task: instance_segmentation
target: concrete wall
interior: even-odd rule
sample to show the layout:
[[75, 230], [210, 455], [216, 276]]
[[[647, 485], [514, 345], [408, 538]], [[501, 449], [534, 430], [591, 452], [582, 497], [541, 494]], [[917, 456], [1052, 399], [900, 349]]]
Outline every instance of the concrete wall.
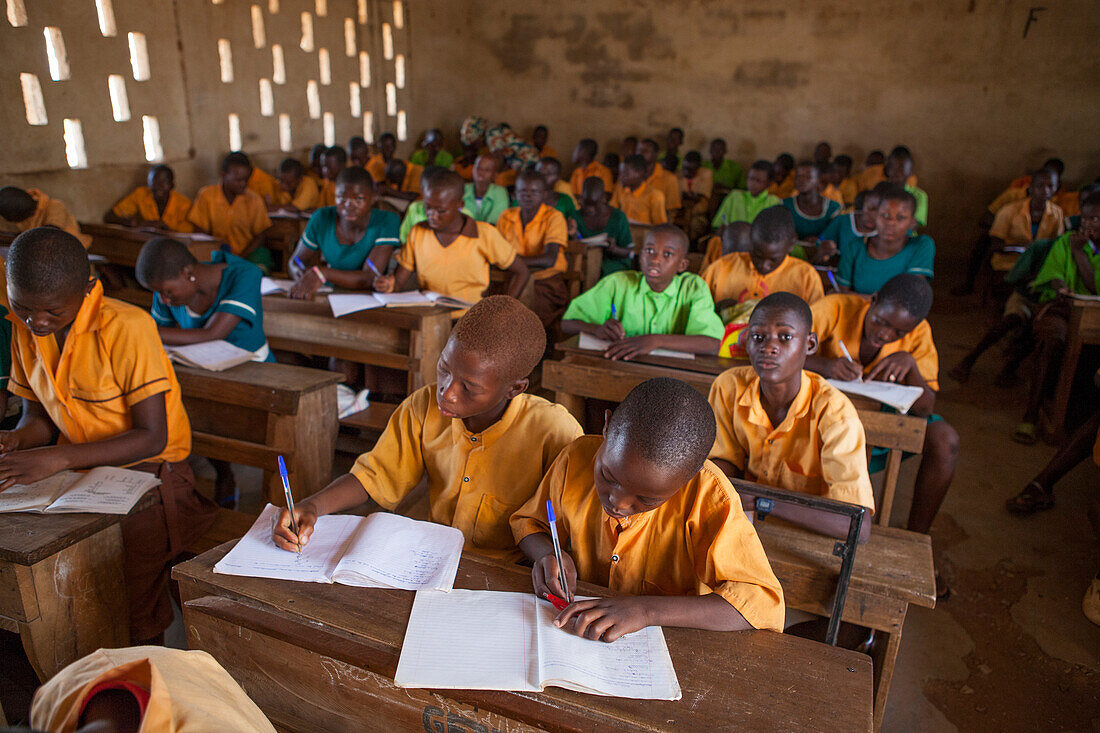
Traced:
[[615, 150], [624, 135], [663, 136], [671, 125], [685, 128], [687, 148], [703, 150], [710, 137], [725, 136], [733, 156], [744, 164], [785, 151], [803, 157], [821, 138], [860, 161], [869, 149], [908, 144], [916, 156], [918, 178], [931, 197], [931, 230], [946, 257], [972, 234], [975, 217], [1008, 180], [1055, 153], [1067, 161], [1067, 182], [1075, 185], [1100, 176], [1097, 113], [1100, 109], [1100, 13], [1092, 0], [1051, 0], [1024, 32], [1032, 3], [1015, 0], [958, 0], [899, 2], [895, 0], [772, 0], [764, 4], [727, 0], [558, 0], [552, 3], [470, 0], [410, 3], [417, 95], [410, 110], [418, 128], [435, 124], [454, 131], [465, 114], [506, 121], [524, 135], [538, 122], [550, 126], [550, 144], [566, 157], [579, 137], [594, 136], [604, 149]]

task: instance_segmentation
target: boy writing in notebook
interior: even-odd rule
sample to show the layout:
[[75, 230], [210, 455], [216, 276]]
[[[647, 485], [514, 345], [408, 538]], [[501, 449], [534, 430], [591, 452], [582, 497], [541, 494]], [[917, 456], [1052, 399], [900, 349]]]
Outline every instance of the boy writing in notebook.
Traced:
[[465, 536], [466, 548], [507, 560], [519, 559], [508, 518], [534, 494], [541, 480], [560, 451], [582, 433], [577, 421], [561, 406], [525, 392], [530, 374], [542, 357], [547, 340], [539, 319], [518, 301], [506, 296], [491, 296], [477, 303], [456, 323], [437, 364], [437, 383], [417, 390], [400, 404], [373, 450], [360, 456], [351, 470], [314, 495], [296, 504], [297, 537], [290, 530], [290, 512], [284, 508], [273, 533], [277, 546], [292, 552], [311, 540], [317, 517], [369, 503], [391, 510], [427, 476], [431, 520], [458, 528]]
[[683, 231], [672, 225], [664, 224], [655, 227], [648, 232], [639, 257], [640, 271], [620, 271], [604, 277], [596, 285], [573, 300], [563, 316], [562, 332], [566, 334], [588, 333], [613, 343], [604, 351], [607, 358], [628, 360], [660, 348], [706, 354], [716, 354], [724, 329], [706, 285], [698, 275], [686, 272], [688, 241]]
[[[729, 631], [752, 629], [782, 630], [784, 616], [783, 593], [731, 483], [706, 456], [714, 441], [715, 421], [706, 399], [684, 382], [662, 377], [639, 384], [613, 412], [606, 411], [602, 436], [581, 436], [561, 452], [531, 499], [511, 517], [512, 532], [520, 548], [533, 563], [532, 580], [536, 596], [571, 598], [579, 580], [631, 595], [574, 601], [557, 616], [555, 625], [585, 638], [609, 642], [650, 625]], [[555, 509], [557, 530], [565, 547], [560, 568], [550, 538], [546, 506], [549, 501]], [[559, 569], [564, 571], [567, 588], [559, 580]]]
[[0, 225], [5, 231], [23, 232], [36, 227], [49, 226], [56, 227], [71, 234], [86, 248], [91, 245], [92, 238], [80, 232], [78, 223], [62, 201], [33, 188], [26, 190], [12, 186], [5, 186], [0, 189], [0, 217], [4, 220]]
[[632, 268], [634, 253], [632, 235], [626, 215], [619, 209], [608, 205], [603, 180], [597, 177], [591, 177], [584, 182], [579, 209], [572, 218], [578, 238], [585, 239], [603, 234], [607, 236], [607, 245], [604, 249], [601, 264], [601, 276]]
[[305, 175], [305, 170], [300, 161], [294, 158], [287, 158], [282, 161], [279, 170], [278, 181], [279, 185], [272, 202], [272, 208], [300, 212], [317, 208], [320, 197], [320, 191], [315, 181], [310, 177]]
[[795, 243], [795, 225], [789, 210], [782, 206], [774, 206], [761, 212], [751, 224], [750, 233], [753, 248], [748, 252], [735, 252], [724, 256], [703, 270], [702, 277], [709, 289], [719, 312], [727, 304], [759, 299], [773, 292], [790, 292], [811, 303], [824, 296], [820, 276], [811, 264], [789, 255]]
[[[873, 492], [868, 474], [863, 427], [850, 400], [821, 376], [804, 370], [807, 357], [816, 351], [818, 345], [809, 306], [798, 296], [788, 293], [774, 293], [762, 299], [752, 311], [743, 341], [751, 366], [731, 368], [715, 378], [708, 398], [717, 419], [717, 435], [709, 458], [727, 475], [783, 489], [858, 504], [874, 512]], [[848, 517], [777, 501], [771, 515], [818, 532], [840, 538], [848, 537]], [[748, 487], [740, 489], [745, 508], [752, 508], [755, 498]], [[861, 542], [869, 536], [871, 522], [864, 522]]]
[[148, 226], [163, 230], [181, 232], [193, 232], [193, 227], [187, 219], [192, 203], [190, 199], [175, 190], [174, 173], [170, 167], [162, 164], [151, 167], [148, 173], [146, 185], [137, 188], [117, 203], [104, 217], [105, 222], [131, 227]]
[[123, 571], [130, 603], [130, 636], [134, 643], [159, 642], [172, 617], [168, 588], [170, 563], [213, 522], [215, 505], [197, 492], [188, 462], [192, 435], [175, 374], [158, 336], [153, 319], [140, 308], [104, 297], [102, 285], [92, 277], [86, 253], [75, 237], [52, 227], [42, 227], [21, 234], [12, 244], [7, 261], [7, 288], [13, 324], [10, 391], [23, 400], [23, 415], [15, 430], [0, 432], [0, 490], [45, 478], [63, 470], [76, 470], [103, 466], [124, 466], [158, 475], [160, 502], [122, 518]]
[[252, 262], [266, 271], [274, 265], [271, 253], [264, 245], [264, 233], [271, 225], [265, 202], [255, 193], [247, 189], [247, 183], [252, 167], [248, 157], [242, 153], [236, 152], [224, 156], [221, 167], [221, 183], [203, 187], [196, 197], [188, 218], [195, 228], [228, 243], [233, 254]]
[[635, 154], [627, 157], [623, 162], [618, 184], [615, 185], [610, 204], [624, 212], [629, 222], [654, 225], [665, 224], [668, 220], [664, 194], [646, 182], [646, 160], [640, 155]]
[[712, 227], [717, 230], [726, 225], [738, 222], [751, 223], [759, 212], [767, 208], [781, 203], [780, 199], [768, 191], [768, 180], [771, 164], [765, 160], [758, 160], [750, 167], [746, 179], [746, 189], [730, 191], [718, 208], [712, 222]]

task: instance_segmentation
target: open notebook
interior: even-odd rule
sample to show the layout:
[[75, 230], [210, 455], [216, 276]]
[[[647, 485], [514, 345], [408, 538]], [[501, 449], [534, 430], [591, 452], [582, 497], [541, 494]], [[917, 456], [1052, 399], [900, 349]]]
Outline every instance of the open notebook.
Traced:
[[283, 550], [276, 546], [272, 538], [273, 529], [281, 510], [269, 503], [249, 531], [226, 556], [215, 565], [214, 572], [232, 575], [369, 587], [408, 589], [452, 589], [464, 541], [462, 533], [453, 527], [415, 520], [385, 512], [377, 512], [366, 517], [350, 515], [329, 515], [318, 518], [312, 537], [300, 554]]
[[[611, 345], [610, 341], [604, 340], [587, 333], [581, 333], [578, 345], [581, 349], [600, 351], [604, 351]], [[654, 356], [687, 359], [693, 359], [696, 357], [693, 353], [658, 348], [649, 352], [648, 356]]]
[[122, 468], [104, 466], [92, 469], [86, 473], [64, 471], [31, 484], [13, 486], [0, 493], [0, 512], [69, 513], [81, 512], [126, 515], [146, 492], [160, 483], [159, 479], [150, 473]]
[[421, 591], [416, 594], [395, 677], [396, 686], [414, 688], [540, 691], [550, 685], [592, 694], [640, 699], [678, 700], [682, 695], [661, 627], [651, 626], [609, 643], [584, 639], [552, 625], [558, 612], [551, 604], [530, 593], [455, 590], [448, 593]]
[[610, 242], [610, 238], [608, 233], [604, 232], [603, 233], [597, 234], [590, 237], [580, 239], [579, 241], [584, 244], [592, 246], [608, 246]]
[[216, 340], [180, 346], [166, 346], [165, 349], [171, 360], [183, 365], [219, 372], [250, 361], [255, 358], [255, 354], [223, 340]]
[[847, 381], [828, 379], [828, 383], [845, 393], [867, 397], [876, 400], [897, 410], [903, 414], [907, 413], [914, 402], [922, 396], [924, 390], [920, 387], [912, 386], [880, 381]]
[[[294, 280], [288, 279], [272, 278], [264, 276], [261, 280], [261, 295], [281, 294], [285, 295], [289, 293], [294, 284]], [[333, 292], [333, 287], [324, 285], [317, 290], [317, 293], [329, 293]]]
[[329, 296], [329, 301], [334, 317], [338, 317], [359, 311], [383, 307], [396, 307], [439, 306], [447, 308], [464, 309], [472, 307], [474, 304], [464, 300], [444, 295], [431, 291], [409, 291], [394, 293], [362, 293], [338, 294]]

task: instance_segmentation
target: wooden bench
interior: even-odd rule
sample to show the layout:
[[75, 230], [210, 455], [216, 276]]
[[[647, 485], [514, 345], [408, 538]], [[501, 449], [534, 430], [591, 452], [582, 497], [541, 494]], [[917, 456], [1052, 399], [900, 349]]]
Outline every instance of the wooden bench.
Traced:
[[337, 425], [336, 385], [342, 377], [332, 372], [282, 364], [249, 362], [222, 372], [216, 372], [181, 366], [175, 367], [192, 428], [192, 452], [202, 456], [261, 468], [264, 472], [265, 498], [273, 504], [285, 505], [284, 490], [277, 470], [277, 457], [283, 454], [295, 497], [309, 496], [330, 482]]
[[79, 225], [82, 233], [92, 236], [92, 243], [89, 248], [90, 253], [104, 257], [110, 263], [127, 267], [134, 267], [141, 249], [148, 240], [158, 237], [169, 237], [185, 243], [199, 262], [208, 262], [213, 252], [222, 248], [226, 243], [204, 234], [190, 234], [156, 231], [151, 229], [126, 227], [120, 225], [83, 222]]
[[[233, 676], [278, 729], [287, 731], [428, 730], [532, 732], [542, 730], [584, 732], [622, 730], [641, 731], [725, 729], [735, 727], [757, 730], [870, 730], [872, 723], [871, 664], [865, 655], [766, 630], [728, 633], [669, 627], [664, 632], [683, 695], [679, 701], [640, 700], [584, 694], [550, 686], [541, 693], [397, 688], [393, 680], [414, 596], [410, 591], [299, 583], [214, 574], [212, 568], [231, 546], [225, 545], [174, 568], [173, 575], [179, 583], [189, 648], [206, 650]], [[454, 583], [455, 588], [531, 592], [530, 570], [464, 553]], [[608, 590], [581, 583], [579, 594], [610, 595]]]

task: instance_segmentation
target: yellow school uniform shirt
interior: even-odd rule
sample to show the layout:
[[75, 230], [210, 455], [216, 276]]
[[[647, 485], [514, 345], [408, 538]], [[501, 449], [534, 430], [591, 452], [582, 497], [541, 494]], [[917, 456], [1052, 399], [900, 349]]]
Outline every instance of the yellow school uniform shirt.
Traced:
[[234, 680], [207, 652], [187, 651], [156, 646], [100, 649], [70, 664], [43, 685], [35, 694], [31, 709], [31, 723], [35, 729], [54, 731], [75, 731], [85, 702], [93, 689], [103, 683], [129, 683], [149, 690], [149, 698], [140, 730], [162, 733], [199, 733], [216, 730], [226, 733], [274, 733], [274, 729], [263, 713]]
[[[839, 344], [843, 342], [853, 357], [858, 357], [865, 318], [871, 302], [855, 294], [829, 294], [811, 305], [814, 329], [818, 336], [818, 356], [830, 358], [845, 358]], [[865, 375], [885, 357], [900, 351], [909, 352], [913, 357], [921, 376], [932, 390], [938, 391], [938, 355], [928, 321], [924, 320], [911, 331], [900, 339], [883, 346], [874, 360], [863, 366]]]
[[500, 233], [515, 249], [519, 255], [526, 257], [537, 257], [545, 253], [547, 243], [556, 243], [560, 245], [557, 257], [552, 266], [532, 273], [534, 279], [545, 279], [564, 272], [567, 268], [565, 256], [565, 248], [568, 238], [567, 224], [561, 212], [544, 204], [540, 204], [538, 211], [525, 228], [522, 223], [520, 207], [512, 207], [502, 212], [496, 224]]
[[503, 237], [495, 227], [485, 222], [476, 222], [478, 237], [461, 235], [447, 247], [442, 246], [435, 233], [426, 222], [421, 222], [410, 230], [406, 244], [398, 250], [397, 263], [408, 270], [416, 272], [420, 287], [471, 302], [479, 301], [490, 282], [490, 264], [504, 270], [511, 266], [517, 255], [515, 248]]
[[385, 177], [385, 168], [388, 163], [379, 152], [370, 157], [364, 167], [376, 183], [382, 181]]
[[168, 202], [163, 213], [160, 213], [152, 192], [147, 185], [137, 188], [114, 206], [112, 212], [117, 216], [127, 218], [136, 216], [149, 221], [160, 221], [171, 231], [189, 233], [194, 231], [194, 226], [187, 220], [192, 203], [188, 197], [174, 190], [170, 191]]
[[530, 500], [512, 516], [512, 531], [517, 543], [531, 533], [549, 533], [545, 508], [547, 499], [553, 502], [560, 537], [576, 565], [579, 579], [633, 595], [689, 596], [717, 593], [738, 610], [754, 628], [782, 631], [784, 619], [783, 594], [754, 529], [742, 510], [740, 499], [727, 478], [709, 461], [665, 503], [649, 511], [619, 519], [605, 514], [593, 483], [595, 456], [604, 441], [601, 436], [582, 436], [562, 451]]
[[1060, 190], [1052, 197], [1051, 201], [1060, 207], [1063, 211], [1065, 216], [1075, 216], [1080, 215], [1079, 200], [1079, 195], [1077, 191]]
[[511, 561], [520, 557], [509, 526], [509, 517], [531, 497], [559, 452], [582, 433], [580, 426], [564, 407], [528, 393], [514, 397], [499, 420], [480, 434], [469, 433], [462, 420], [444, 417], [439, 411], [434, 384], [415, 391], [399, 405], [374, 449], [358, 458], [351, 471], [370, 496], [384, 508], [392, 510], [427, 474], [431, 521], [461, 529], [467, 547]]
[[406, 172], [399, 189], [402, 193], [414, 193], [419, 194], [421, 190], [420, 185], [422, 175], [424, 167], [410, 162], [406, 162]]
[[610, 169], [595, 160], [582, 168], [574, 169], [570, 179], [570, 183], [574, 196], [580, 197], [582, 193], [583, 184], [586, 179], [590, 177], [598, 177], [603, 180], [606, 191], [611, 191], [614, 186], [614, 180]]
[[1026, 186], [1022, 188], [1014, 186], [1010, 186], [995, 198], [988, 208], [991, 213], [996, 214], [1007, 204], [1028, 198]]
[[256, 236], [271, 226], [264, 200], [250, 189], [235, 197], [232, 203], [228, 202], [220, 184], [213, 184], [202, 188], [196, 197], [188, 218], [195, 227], [229, 244], [234, 254], [242, 253]]
[[796, 194], [797, 192], [794, 186], [794, 173], [792, 170], [782, 182], [770, 184], [768, 190], [771, 193], [781, 199], [790, 197]]
[[248, 190], [253, 191], [263, 199], [264, 203], [268, 205], [272, 204], [276, 196], [280, 191], [280, 185], [278, 180], [260, 168], [253, 168], [247, 186]]
[[319, 207], [320, 191], [315, 180], [309, 176], [303, 176], [293, 194], [285, 191], [280, 186], [275, 194], [272, 204], [278, 206], [294, 205], [300, 211]]
[[709, 458], [725, 460], [742, 471], [745, 479], [770, 486], [862, 505], [874, 512], [874, 501], [868, 470], [864, 431], [857, 412], [847, 397], [818, 374], [802, 371], [800, 390], [781, 425], [773, 428], [761, 401], [759, 378], [751, 366], [732, 368], [718, 376], [712, 385], [708, 399], [716, 414], [717, 436]]
[[[884, 164], [875, 164], [864, 168], [858, 176], [859, 190], [869, 190], [879, 183], [886, 180], [884, 172]], [[913, 187], [917, 187], [917, 177], [911, 174], [906, 181], [906, 186]]]
[[318, 208], [335, 205], [335, 185], [334, 181], [325, 179], [322, 184], [319, 193], [317, 205]]
[[845, 206], [852, 206], [856, 197], [860, 190], [857, 178], [854, 176], [849, 176], [839, 183], [838, 189], [841, 196], [842, 202]]
[[614, 188], [610, 204], [613, 207], [621, 209], [630, 222], [654, 225], [668, 223], [665, 199], [662, 192], [644, 182], [632, 191], [618, 183]]
[[821, 197], [835, 201], [843, 206], [846, 204], [840, 189], [830, 183], [821, 193]]
[[1065, 229], [1064, 214], [1061, 208], [1051, 200], [1045, 202], [1044, 211], [1036, 233], [1033, 237], [1031, 227], [1030, 196], [1003, 206], [996, 214], [994, 222], [989, 232], [990, 236], [1001, 238], [1008, 245], [1026, 245], [1035, 240], [1055, 239], [1063, 234]]
[[753, 266], [749, 252], [735, 252], [721, 257], [706, 268], [701, 275], [710, 290], [715, 303], [729, 298], [739, 302], [762, 298], [774, 292], [788, 292], [799, 296], [808, 303], [813, 303], [824, 295], [821, 279], [816, 270], [809, 263], [788, 255], [776, 269], [763, 277]]
[[59, 430], [61, 443], [80, 444], [106, 440], [132, 428], [130, 407], [157, 394], [165, 394], [168, 434], [166, 446], [159, 454], [141, 462], [182, 461], [190, 454], [191, 444], [190, 424], [182, 403], [180, 388], [151, 316], [141, 308], [103, 296], [103, 286], [97, 281], [83, 302], [65, 340], [64, 349], [59, 353], [55, 336], [37, 337], [14, 314], [7, 317], [13, 322], [10, 391], [17, 396], [40, 403]]
[[661, 165], [655, 165], [654, 170], [645, 181], [648, 185], [662, 192], [664, 196], [666, 209], [679, 209], [682, 205], [679, 184], [676, 175], [666, 170]]
[[559, 179], [554, 184], [553, 189], [556, 193], [567, 195], [575, 206], [579, 208], [578, 201], [574, 195], [570, 184], [563, 180]]
[[20, 233], [36, 227], [47, 226], [55, 226], [75, 236], [87, 250], [93, 238], [80, 232], [79, 226], [75, 218], [68, 210], [64, 203], [58, 199], [53, 198], [36, 188], [27, 188], [27, 192], [36, 202], [36, 209], [28, 218], [18, 222], [9, 222], [0, 220], [0, 226]]
[[711, 196], [713, 189], [713, 172], [711, 169], [700, 167], [697, 173], [693, 178], [689, 179], [681, 175], [677, 177], [679, 190], [681, 193], [692, 193], [703, 197], [707, 199]]

